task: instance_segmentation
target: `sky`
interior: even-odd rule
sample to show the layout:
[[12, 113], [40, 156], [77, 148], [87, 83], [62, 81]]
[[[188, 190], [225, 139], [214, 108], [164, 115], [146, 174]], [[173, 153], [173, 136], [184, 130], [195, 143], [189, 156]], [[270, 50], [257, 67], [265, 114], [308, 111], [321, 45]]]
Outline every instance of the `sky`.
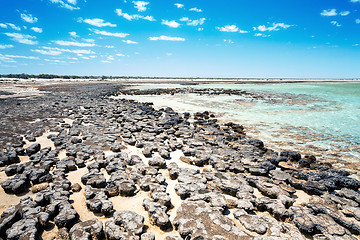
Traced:
[[39, 74], [43, 73], [65, 75], [94, 75], [172, 77], [231, 77], [294, 78], [360, 78], [360, 0], [187, 0], [146, 0], [142, 1], [118, 0], [0, 0], [0, 74], [16, 73]]

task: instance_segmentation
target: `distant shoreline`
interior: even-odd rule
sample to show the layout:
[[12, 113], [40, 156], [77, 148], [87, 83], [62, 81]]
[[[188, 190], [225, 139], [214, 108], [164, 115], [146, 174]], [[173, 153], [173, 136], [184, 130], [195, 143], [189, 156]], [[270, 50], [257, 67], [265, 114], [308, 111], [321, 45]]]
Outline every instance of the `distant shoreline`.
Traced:
[[183, 84], [187, 85], [204, 84], [209, 84], [214, 83], [219, 84], [223, 83], [240, 84], [244, 84], [285, 83], [326, 83], [349, 82], [360, 82], [360, 79], [341, 79], [299, 78], [131, 78], [95, 79], [61, 79], [63, 78], [47, 79], [34, 78], [30, 79], [10, 78], [0, 78], [0, 83], [15, 83], [26, 84], [53, 84], [58, 82], [65, 83], [108, 83], [106, 82], [113, 83], [138, 84]]

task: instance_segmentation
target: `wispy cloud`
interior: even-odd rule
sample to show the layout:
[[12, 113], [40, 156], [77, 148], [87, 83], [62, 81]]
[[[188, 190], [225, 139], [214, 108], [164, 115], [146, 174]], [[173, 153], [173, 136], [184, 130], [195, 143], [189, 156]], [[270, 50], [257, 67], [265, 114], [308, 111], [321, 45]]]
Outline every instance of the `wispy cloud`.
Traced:
[[72, 36], [71, 37], [75, 38], [79, 37], [76, 32], [70, 32], [68, 33]]
[[33, 50], [33, 49], [30, 51], [39, 53], [43, 55], [49, 55], [54, 56], [61, 55], [62, 53], [61, 51], [53, 50], [47, 50], [39, 49]]
[[239, 30], [239, 28], [235, 25], [227, 25], [223, 27], [217, 27], [217, 29], [218, 29], [222, 32], [238, 32]]
[[124, 33], [113, 33], [105, 31], [101, 31], [96, 29], [88, 29], [91, 31], [95, 33], [96, 34], [106, 36], [111, 36], [116, 37], [123, 38], [129, 35], [130, 34]]
[[154, 17], [150, 16], [144, 16], [136, 14], [132, 15], [128, 14], [129, 13], [125, 13], [120, 9], [116, 9], [115, 12], [116, 12], [118, 16], [124, 17], [125, 19], [130, 20], [128, 21], [142, 19], [150, 21], [155, 21]]
[[102, 19], [98, 18], [88, 19], [84, 19], [84, 20], [80, 18], [78, 21], [79, 22], [84, 22], [97, 27], [106, 27], [106, 26], [111, 27], [115, 27], [118, 25], [114, 24], [110, 23], [111, 22], [106, 22]]
[[83, 54], [94, 54], [96, 53], [91, 50], [87, 49], [74, 49], [76, 50], [70, 49], [72, 50], [68, 49], [56, 48], [48, 47], [44, 47], [42, 48], [48, 50], [52, 51], [56, 51], [72, 53], [77, 54], [79, 56], [81, 56]]
[[77, 0], [67, 0], [67, 2], [73, 5], [76, 5], [77, 4]]
[[30, 56], [13, 55], [2, 55], [9, 58], [13, 58], [26, 59], [36, 60], [40, 59], [38, 57]]
[[190, 26], [194, 26], [203, 25], [206, 19], [207, 18], [202, 18], [195, 20], [190, 20], [189, 18], [185, 17], [181, 18], [180, 21], [186, 22], [186, 24]]
[[0, 27], [3, 28], [7, 29], [9, 27], [15, 30], [19, 31], [22, 29], [14, 24], [10, 23], [0, 23]]
[[33, 45], [37, 44], [39, 42], [32, 40], [37, 38], [34, 36], [28, 35], [17, 33], [3, 33], [6, 35], [11, 38], [11, 40], [24, 44]]
[[343, 26], [336, 21], [331, 21], [330, 23], [337, 27], [340, 27]]
[[86, 47], [92, 47], [96, 45], [93, 43], [82, 43], [78, 42], [70, 41], [56, 40], [58, 41], [53, 41], [57, 44], [63, 46], [69, 46]]
[[222, 32], [235, 32], [244, 33], [248, 33], [248, 31], [241, 30], [235, 25], [227, 25], [223, 27], [217, 27], [218, 30]]
[[224, 39], [224, 42], [228, 44], [233, 44], [234, 42], [230, 39]]
[[322, 16], [328, 16], [326, 17], [333, 16], [337, 16], [337, 14], [336, 9], [327, 9], [329, 10], [324, 10], [319, 14]]
[[140, 1], [133, 1], [134, 5], [135, 5], [134, 7], [140, 12], [146, 11], [147, 9], [147, 7], [146, 7], [149, 3], [150, 2]]
[[189, 11], [202, 12], [202, 9], [199, 9], [195, 7], [190, 9], [189, 10]]
[[262, 32], [267, 31], [279, 31], [281, 29], [286, 29], [292, 26], [293, 25], [289, 25], [284, 23], [273, 23], [271, 27], [266, 27], [265, 25], [261, 25], [256, 28], [255, 26], [254, 29], [254, 30], [258, 30]]
[[360, 24], [360, 19], [356, 19], [355, 22], [356, 24]]
[[42, 28], [34, 27], [32, 27], [31, 30], [38, 33], [42, 33], [43, 32]]
[[111, 49], [116, 48], [114, 46], [110, 45], [106, 45], [105, 48]]
[[162, 23], [160, 24], [166, 25], [173, 28], [177, 28], [181, 25], [180, 24], [173, 20], [171, 21], [166, 20], [162, 20]]
[[173, 4], [178, 8], [183, 8], [184, 6], [185, 5], [178, 3]]
[[355, 2], [360, 2], [360, 0], [350, 0], [350, 2], [357, 3]]
[[14, 46], [10, 44], [5, 45], [1, 45], [0, 43], [0, 49], [13, 48]]
[[155, 41], [159, 40], [168, 41], [185, 41], [185, 38], [177, 37], [171, 37], [163, 35], [159, 37], [149, 37], [149, 40]]
[[38, 21], [38, 18], [34, 17], [30, 14], [21, 13], [20, 16], [23, 21], [30, 23], [34, 23]]
[[343, 11], [341, 12], [340, 13], [341, 16], [346, 16], [350, 14], [350, 11]]
[[139, 43], [134, 41], [128, 40], [123, 40], [124, 43], [129, 44], [137, 44]]
[[259, 37], [269, 37], [272, 35], [268, 35], [261, 33], [258, 33], [254, 34], [254, 36]]
[[[68, 4], [61, 0], [51, 0], [49, 1], [55, 4], [58, 4], [59, 7], [64, 8], [70, 10], [76, 10], [80, 9], [79, 7], [75, 7]], [[69, 3], [74, 2], [74, 0], [69, 0], [71, 1], [68, 0]]]

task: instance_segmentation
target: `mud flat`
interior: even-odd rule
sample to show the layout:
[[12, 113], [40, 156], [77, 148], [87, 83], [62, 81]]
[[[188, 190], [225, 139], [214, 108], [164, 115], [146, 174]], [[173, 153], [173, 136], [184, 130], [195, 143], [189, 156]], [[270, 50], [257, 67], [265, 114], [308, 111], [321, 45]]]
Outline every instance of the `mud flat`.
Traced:
[[241, 125], [229, 122], [221, 123], [209, 112], [189, 113], [179, 113], [170, 108], [154, 109], [151, 103], [141, 103], [129, 100], [111, 98], [123, 87], [116, 83], [82, 83], [80, 84], [53, 84], [39, 86], [34, 94], [17, 96], [8, 95], [0, 100], [0, 171], [1, 187], [0, 194], [2, 199], [0, 225], [0, 238], [7, 239], [128, 239], [138, 240], [157, 239], [161, 240], [192, 239], [247, 239], [251, 240], [294, 239], [358, 239], [360, 232], [360, 205], [359, 181], [348, 176], [349, 172], [336, 169], [329, 164], [319, 163], [315, 157], [292, 151], [276, 152], [264, 146], [261, 140], [249, 138]]

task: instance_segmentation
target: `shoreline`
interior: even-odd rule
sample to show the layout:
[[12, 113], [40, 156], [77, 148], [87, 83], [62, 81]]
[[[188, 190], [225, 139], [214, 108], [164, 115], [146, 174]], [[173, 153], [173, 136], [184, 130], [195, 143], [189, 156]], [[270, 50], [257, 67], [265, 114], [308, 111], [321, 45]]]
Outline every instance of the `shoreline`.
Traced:
[[[53, 240], [62, 234], [75, 239], [80, 236], [114, 239], [121, 236], [128, 238], [170, 240], [202, 237], [211, 240], [220, 236], [226, 239], [246, 239], [250, 240], [271, 239], [358, 239], [360, 232], [359, 214], [360, 194], [358, 193], [360, 182], [349, 177], [348, 172], [335, 170], [328, 164], [319, 163], [313, 156], [307, 156], [291, 151], [278, 153], [264, 146], [261, 140], [249, 138], [241, 125], [227, 122], [221, 123], [208, 112], [189, 114], [179, 113], [170, 108], [154, 109], [151, 104], [122, 99], [111, 99], [123, 85], [113, 83], [65, 84], [59, 82], [55, 84], [38, 86], [39, 94], [17, 97], [10, 95], [1, 101], [0, 145], [7, 150], [1, 154], [2, 165], [1, 172], [6, 180], [0, 184], [10, 196], [18, 196], [17, 202], [13, 202], [0, 218], [0, 223], [5, 223], [0, 230], [0, 237], [21, 237], [22, 233]], [[28, 192], [30, 187], [39, 189], [35, 197]], [[37, 142], [43, 146], [30, 145]], [[126, 207], [133, 202], [135, 207]]]
[[270, 78], [272, 79], [264, 78], [232, 78], [226, 79], [218, 78], [220, 79], [198, 78], [126, 78], [104, 79], [105, 80], [97, 79], [54, 79], [24, 79], [0, 78], [0, 84], [5, 83], [33, 84], [38, 83], [48, 85], [52, 83], [71, 84], [92, 83], [90, 84], [109, 83], [132, 84], [205, 84], [218, 83], [246, 84], [287, 83], [327, 83], [350, 82], [360, 82], [360, 78], [348, 79], [326, 79], [318, 78], [320, 79], [312, 78]]

